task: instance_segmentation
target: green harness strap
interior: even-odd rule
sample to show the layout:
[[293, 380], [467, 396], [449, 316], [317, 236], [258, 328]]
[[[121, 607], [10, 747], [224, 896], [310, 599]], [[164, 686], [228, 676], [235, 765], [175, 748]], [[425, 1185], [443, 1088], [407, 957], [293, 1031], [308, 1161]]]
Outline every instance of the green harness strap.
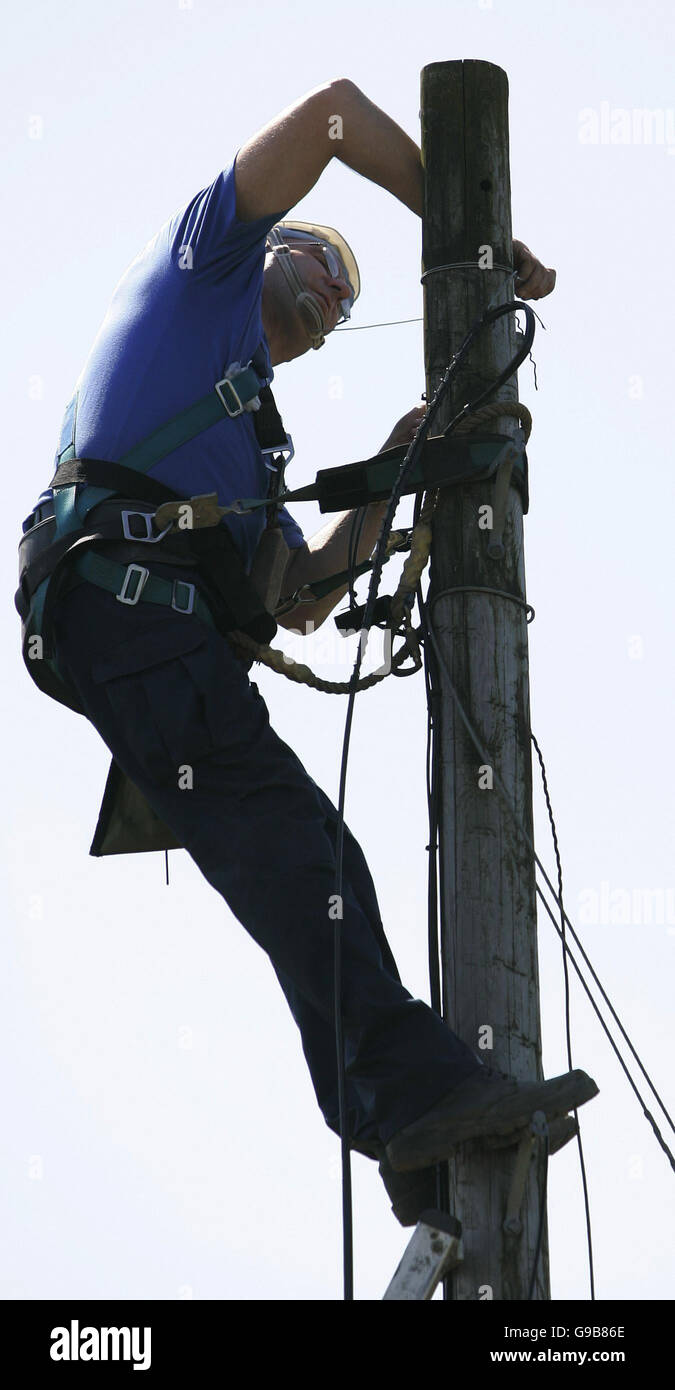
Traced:
[[[244, 413], [247, 404], [257, 397], [261, 389], [261, 382], [254, 368], [246, 368], [232, 377], [223, 379], [204, 397], [175, 416], [127, 452], [118, 462], [122, 465], [143, 473], [147, 472], [164, 457], [224, 418], [235, 418]], [[74, 441], [77, 393], [75, 394], [72, 420], [72, 437], [68, 445], [58, 455], [58, 464], [76, 457]]]

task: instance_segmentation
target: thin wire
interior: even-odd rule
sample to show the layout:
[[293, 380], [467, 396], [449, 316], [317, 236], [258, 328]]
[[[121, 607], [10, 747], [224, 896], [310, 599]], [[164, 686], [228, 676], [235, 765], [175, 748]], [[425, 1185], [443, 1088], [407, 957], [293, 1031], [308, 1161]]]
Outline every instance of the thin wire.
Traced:
[[333, 330], [333, 333], [339, 333], [349, 331], [363, 331], [366, 329], [394, 326], [401, 324], [406, 324], [423, 322], [423, 316], [402, 320], [390, 321], [366, 325], [352, 325], [340, 327]]
[[[423, 316], [419, 316], [402, 320], [386, 321], [363, 325], [344, 325], [336, 327], [331, 335], [351, 331], [356, 331], [423, 322]], [[486, 312], [497, 303], [500, 295], [504, 293], [505, 286], [501, 285], [486, 305]], [[502, 269], [507, 270], [512, 281], [514, 292], [516, 283], [518, 279], [518, 270], [511, 270], [506, 267], [498, 267]], [[535, 389], [538, 389], [536, 382], [536, 365], [530, 354], [535, 372]], [[545, 330], [546, 326], [537, 313], [536, 318]], [[439, 267], [436, 269], [447, 269], [447, 267]]]
[[479, 270], [483, 275], [487, 271], [497, 270], [508, 274], [514, 281], [518, 274], [518, 269], [498, 263], [488, 266], [481, 266], [479, 261], [474, 260], [442, 264], [428, 268], [422, 275], [420, 283], [424, 284], [427, 278], [437, 273], [458, 269], [466, 269]]
[[545, 1215], [546, 1211], [549, 1151], [549, 1138], [548, 1129], [543, 1138], [543, 1175], [537, 1235], [530, 1282], [526, 1301], [533, 1301], [537, 1270], [541, 1252]]
[[[560, 902], [546, 871], [536, 852], [534, 845], [519, 817], [514, 805], [498, 773], [494, 772], [495, 783], [509, 806], [511, 813], [530, 849], [552, 896], [564, 914], [565, 921], [599, 990], [653, 1093], [674, 1132], [675, 1124], [654, 1086], [620, 1020], [564, 908]], [[489, 756], [483, 748], [464, 710], [458, 695], [452, 683], [446, 664], [441, 657], [441, 663], [468, 732], [484, 762], [489, 761]], [[430, 625], [430, 633], [433, 644], [437, 646], [433, 626]]]
[[[546, 1210], [549, 1146], [547, 1133], [545, 1137], [544, 1164], [538, 1220], [538, 1227], [527, 1298], [532, 1301], [541, 1249]], [[433, 962], [438, 960], [438, 938], [437, 897], [434, 891], [433, 906], [430, 892], [429, 899], [429, 960], [433, 1000]], [[430, 831], [430, 846], [437, 854], [437, 787], [429, 776], [429, 755], [427, 751], [427, 789], [430, 827], [434, 826], [434, 832]], [[437, 1200], [440, 1210], [450, 1211], [449, 1169], [447, 1163], [436, 1167]], [[430, 673], [426, 668], [431, 666], [433, 646], [425, 644], [425, 673], [427, 677], [428, 739], [432, 737], [431, 686]], [[424, 633], [428, 632], [425, 605], [420, 581], [417, 591], [418, 602]], [[445, 1301], [452, 1301], [454, 1292], [451, 1275], [443, 1280], [443, 1297]], [[432, 768], [437, 760], [434, 752]], [[434, 701], [438, 702], [438, 695], [433, 695]], [[431, 883], [431, 860], [429, 870]]]
[[[353, 1301], [353, 1233], [350, 1137], [345, 1094], [345, 1067], [342, 1013], [342, 963], [341, 940], [344, 821], [347, 764], [357, 684], [352, 675], [352, 687], [349, 696], [341, 759], [336, 848], [335, 891], [340, 912], [335, 920], [334, 949], [334, 962], [335, 1040], [338, 1083], [338, 1102], [341, 1148], [343, 1241], [343, 1283], [344, 1301]], [[348, 551], [348, 578], [350, 607], [356, 607], [355, 576], [359, 544], [365, 520], [366, 508], [356, 509], [351, 522]]]
[[348, 580], [349, 602], [350, 609], [356, 608], [356, 596], [355, 587], [356, 577], [355, 573], [358, 557], [358, 551], [366, 515], [366, 507], [355, 510], [350, 527], [348, 554]]
[[[569, 978], [567, 966], [567, 956], [571, 959], [586, 993], [628, 1079], [661, 1146], [675, 1169], [673, 1156], [661, 1135], [652, 1115], [647, 1109], [614, 1041], [567, 942], [565, 930], [568, 926], [597, 985], [633, 1055], [672, 1128], [673, 1122], [631, 1042], [566, 914], [563, 903], [562, 869], [555, 825], [549, 796], [544, 763], [537, 741], [530, 733], [540, 761], [545, 794], [552, 830], [558, 873], [558, 895], [556, 895], [530, 840], [511, 803], [505, 788], [501, 789], [523, 834], [528, 841], [541, 872], [560, 909], [561, 923], [560, 929], [539, 885], [535, 888], [561, 939], [563, 950], [568, 1065], [572, 1070], [569, 999]], [[431, 923], [432, 903], [437, 906], [437, 826], [431, 749], [433, 740], [432, 729], [433, 725], [432, 704], [434, 699], [430, 669], [425, 660], [425, 679], [427, 694], [428, 720], [427, 737], [427, 790], [430, 832], [429, 839], [429, 954], [432, 1007], [439, 1001], [438, 967], [438, 932], [436, 920], [436, 971], [432, 965], [432, 942]], [[578, 1113], [574, 1111], [577, 1122], [577, 1135], [582, 1176], [587, 1227], [591, 1299], [595, 1299], [592, 1241], [587, 1181]], [[546, 1199], [549, 1149], [547, 1137], [545, 1141], [544, 1176], [536, 1248], [528, 1299], [532, 1297], [541, 1247]], [[353, 708], [353, 691], [350, 698], [341, 772], [341, 808], [343, 813], [344, 801], [344, 775], [346, 771], [346, 759]], [[336, 331], [361, 331], [365, 329], [392, 326], [415, 322], [422, 322], [422, 318], [416, 318], [363, 325], [346, 327]], [[349, 1151], [347, 1147], [345, 1170], [344, 1137], [343, 1140], [343, 1171], [349, 1186], [350, 1246], [351, 1242], [351, 1174], [349, 1164]], [[418, 596], [425, 629], [429, 632], [438, 659], [440, 655], [433, 628], [424, 621], [426, 612], [419, 585]], [[437, 1165], [437, 1192], [440, 1201], [443, 1187], [447, 1185], [447, 1166]], [[457, 695], [450, 680], [451, 688], [468, 728], [469, 727]], [[503, 291], [503, 287], [495, 295], [487, 306], [489, 310]], [[535, 371], [535, 388], [537, 387], [535, 362], [530, 351], [529, 357]], [[484, 759], [485, 755], [471, 729], [469, 729]], [[444, 1280], [444, 1297], [448, 1297], [448, 1285]], [[446, 676], [449, 680], [448, 668], [441, 659]], [[538, 314], [536, 316], [542, 327], [546, 328]], [[514, 284], [518, 272], [513, 272]], [[344, 828], [340, 825], [340, 839]], [[352, 591], [350, 574], [350, 596]], [[343, 1200], [343, 1218], [345, 1213]], [[342, 848], [340, 844], [340, 861]]]
[[[399, 473], [390, 495], [375, 549], [362, 632], [364, 640], [359, 636], [356, 656], [351, 678], [342, 749], [336, 843], [335, 893], [338, 905], [342, 903], [344, 816], [347, 765], [356, 691], [367, 636], [372, 620], [385, 557], [386, 542], [400, 498], [404, 480], [414, 464], [446, 391], [476, 334], [487, 326], [485, 313], [470, 328], [439, 383], [403, 459]], [[343, 1276], [345, 1301], [353, 1301], [353, 1246], [350, 1154], [344, 1078], [345, 1065], [342, 1021], [341, 972], [341, 938], [340, 917], [336, 915], [334, 941], [334, 998], [336, 1053], [338, 1084], [339, 1121], [343, 1178]], [[471, 402], [466, 404], [449, 426], [449, 430], [516, 370], [523, 356], [522, 349], [488, 389]], [[515, 304], [504, 306], [494, 313], [488, 323], [516, 309]], [[534, 330], [530, 324], [528, 306], [520, 306], [525, 309], [529, 331], [528, 346], [531, 342]]]
[[[669, 1159], [671, 1166], [675, 1172], [675, 1158], [665, 1141], [652, 1115], [647, 1109], [635, 1083], [632, 1078], [596, 1002], [591, 994], [587, 983], [569, 945], [565, 942], [564, 949], [574, 967], [592, 1006], [628, 1080], [643, 1109], [643, 1113], [649, 1122], [660, 1145]], [[539, 884], [536, 884], [536, 890], [558, 934], [562, 938], [561, 930]], [[566, 919], [569, 927], [569, 919]]]
[[351, 1161], [348, 1120], [345, 1093], [345, 1067], [342, 1013], [341, 935], [344, 826], [347, 763], [356, 691], [356, 680], [352, 674], [352, 690], [349, 694], [341, 761], [336, 845], [335, 892], [339, 911], [335, 919], [334, 948], [334, 988], [335, 1034], [338, 1085], [338, 1102], [341, 1148], [343, 1240], [343, 1301], [353, 1301], [353, 1251]]
[[[558, 890], [561, 909], [561, 921], [563, 969], [564, 975], [566, 1038], [569, 1071], [573, 1070], [571, 1035], [569, 975], [566, 950], [565, 917], [563, 907], [563, 888], [562, 865], [555, 822], [549, 792], [544, 759], [534, 734], [530, 730], [530, 736], [539, 760], [544, 792], [551, 828], [558, 875]], [[577, 1141], [584, 1199], [587, 1236], [591, 1301], [595, 1301], [595, 1282], [589, 1195], [580, 1124], [576, 1108], [573, 1112], [577, 1125]]]
[[[439, 694], [434, 685], [435, 676], [432, 671], [433, 653], [424, 643], [424, 668], [427, 711], [426, 780], [429, 833], [428, 885], [427, 892], [428, 950], [431, 1007], [446, 1022], [443, 1006], [438, 914], [439, 826], [440, 800], [438, 794], [438, 750], [435, 735], [435, 712], [438, 708]], [[450, 1214], [450, 1186], [448, 1161], [436, 1164], [436, 1208]], [[454, 1275], [451, 1270], [442, 1281], [443, 1301], [453, 1301], [454, 1289]], [[427, 631], [420, 579], [417, 586], [417, 594], [423, 630]], [[418, 493], [415, 504], [414, 521], [418, 520], [423, 498]]]
[[[636, 1061], [670, 1124], [674, 1128], [672, 1119], [656, 1090], [612, 1005], [562, 904], [535, 849], [534, 845], [497, 771], [493, 769], [494, 783], [509, 808], [515, 823], [531, 851], [535, 861], [554, 900], [558, 905], [573, 938], [576, 944]], [[650, 1123], [657, 1139], [675, 1169], [675, 1158], [666, 1144], [652, 1115], [648, 1110], [620, 1054], [596, 1003], [566, 941], [563, 946], [575, 967], [593, 1007], [643, 1108], [643, 1112]], [[472, 741], [480, 754], [482, 762], [487, 764], [490, 760], [467, 716], [437, 641], [431, 621], [428, 630], [439, 663], [443, 671], [463, 722]], [[551, 910], [538, 884], [536, 888], [559, 934], [562, 935]]]

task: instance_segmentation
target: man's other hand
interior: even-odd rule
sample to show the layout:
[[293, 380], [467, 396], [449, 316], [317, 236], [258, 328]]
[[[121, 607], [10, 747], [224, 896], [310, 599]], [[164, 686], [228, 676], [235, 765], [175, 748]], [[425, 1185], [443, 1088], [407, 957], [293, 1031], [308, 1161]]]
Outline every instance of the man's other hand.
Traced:
[[522, 300], [539, 299], [551, 293], [555, 286], [556, 280], [556, 270], [545, 268], [542, 264], [523, 243], [513, 240], [514, 267], [518, 272], [518, 277], [515, 282], [515, 291]]
[[424, 405], [416, 406], [398, 421], [388, 438], [383, 445], [379, 452], [383, 452], [388, 449], [396, 446], [409, 444], [413, 438], [425, 413], [426, 408]]

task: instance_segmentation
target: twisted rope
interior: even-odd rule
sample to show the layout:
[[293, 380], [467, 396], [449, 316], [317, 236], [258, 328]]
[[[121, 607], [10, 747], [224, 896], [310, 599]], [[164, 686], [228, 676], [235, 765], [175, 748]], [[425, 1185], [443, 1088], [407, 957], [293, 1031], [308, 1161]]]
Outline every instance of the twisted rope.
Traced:
[[[407, 643], [392, 657], [391, 664], [385, 671], [377, 672], [359, 679], [355, 687], [349, 682], [329, 681], [321, 678], [306, 665], [296, 661], [279, 649], [268, 646], [261, 646], [246, 634], [237, 631], [229, 634], [232, 642], [251, 654], [258, 661], [270, 669], [297, 683], [327, 694], [346, 694], [351, 692], [353, 687], [357, 692], [371, 688], [398, 669], [410, 654]], [[421, 631], [421, 627], [412, 635], [416, 638]]]

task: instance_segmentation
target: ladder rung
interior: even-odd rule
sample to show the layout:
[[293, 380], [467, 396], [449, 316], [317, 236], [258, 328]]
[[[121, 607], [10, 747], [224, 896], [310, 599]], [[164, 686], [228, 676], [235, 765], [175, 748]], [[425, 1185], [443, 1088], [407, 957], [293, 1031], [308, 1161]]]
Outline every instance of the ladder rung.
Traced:
[[396, 1271], [384, 1295], [383, 1301], [390, 1300], [421, 1301], [430, 1300], [440, 1280], [462, 1259], [461, 1224], [455, 1217], [436, 1210], [429, 1209], [421, 1212], [417, 1225]]

